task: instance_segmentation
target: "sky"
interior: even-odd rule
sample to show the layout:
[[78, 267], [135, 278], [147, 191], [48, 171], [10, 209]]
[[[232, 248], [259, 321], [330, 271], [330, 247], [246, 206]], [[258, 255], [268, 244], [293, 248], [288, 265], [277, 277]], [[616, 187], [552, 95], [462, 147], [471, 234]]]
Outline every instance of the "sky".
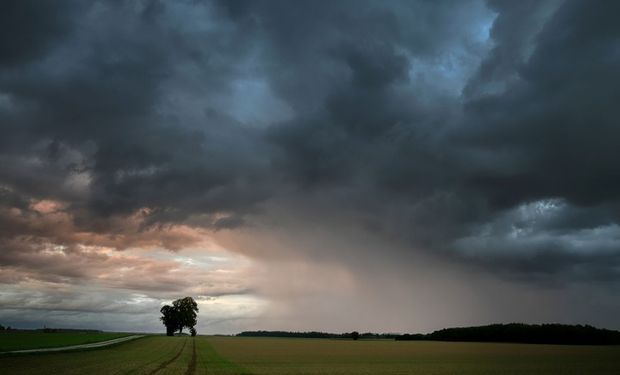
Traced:
[[198, 333], [234, 333], [246, 330], [425, 332], [448, 327], [514, 322], [584, 324], [620, 330], [620, 116], [620, 3], [612, 1], [352, 0], [322, 1], [103, 1], [11, 0], [0, 3], [0, 324], [23, 328], [56, 327], [163, 332], [158, 309], [178, 297], [193, 296], [199, 304]]

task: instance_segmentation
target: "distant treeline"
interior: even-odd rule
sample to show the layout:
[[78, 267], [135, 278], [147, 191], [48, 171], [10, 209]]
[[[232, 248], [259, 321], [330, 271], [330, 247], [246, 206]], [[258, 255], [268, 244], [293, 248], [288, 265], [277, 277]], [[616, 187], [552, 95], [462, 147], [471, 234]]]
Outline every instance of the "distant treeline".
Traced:
[[[344, 339], [349, 339], [353, 338], [353, 332], [347, 333], [332, 333], [312, 331], [308, 332], [299, 332], [277, 331], [247, 331], [237, 334], [237, 336], [248, 337], [272, 337], [295, 338], [321, 338]], [[380, 334], [367, 332], [367, 333], [359, 333], [359, 339], [394, 339], [399, 336], [399, 334], [387, 333]]]
[[25, 329], [11, 328], [10, 326], [6, 327], [0, 324], [0, 331], [26, 332], [33, 332], [56, 333], [99, 333], [104, 332], [100, 330], [88, 329], [82, 329], [60, 328], [48, 328], [48, 327], [37, 329]]
[[[600, 329], [587, 325], [574, 325], [552, 324], [532, 325], [517, 323], [509, 324], [496, 324], [484, 326], [444, 329], [425, 334], [363, 333], [358, 334], [359, 339], [385, 339], [408, 340], [447, 341], [480, 342], [532, 343], [547, 344], [594, 345], [620, 345], [620, 332], [606, 329]], [[306, 332], [272, 331], [246, 331], [236, 335], [243, 337], [266, 337], [350, 339], [358, 332], [344, 333], [332, 333], [312, 331]]]
[[34, 330], [36, 331], [48, 333], [101, 333], [104, 332], [100, 330], [88, 329], [82, 329], [60, 328], [49, 328], [45, 327], [47, 328], [38, 329]]
[[484, 326], [460, 328], [451, 328], [435, 331], [429, 334], [406, 334], [397, 336], [395, 340], [430, 340], [434, 341], [499, 342], [524, 343], [585, 345], [620, 345], [620, 331], [600, 329], [587, 325], [572, 325], [552, 324], [532, 325], [516, 323], [510, 324], [496, 324]]

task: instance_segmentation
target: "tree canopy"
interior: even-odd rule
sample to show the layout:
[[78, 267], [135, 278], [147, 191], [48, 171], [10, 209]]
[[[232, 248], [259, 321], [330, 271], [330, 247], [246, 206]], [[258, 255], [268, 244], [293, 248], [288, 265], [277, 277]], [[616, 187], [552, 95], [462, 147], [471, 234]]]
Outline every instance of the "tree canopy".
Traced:
[[185, 297], [174, 301], [173, 301], [172, 305], [164, 305], [160, 310], [163, 316], [159, 318], [166, 327], [167, 335], [172, 336], [177, 330], [182, 333], [183, 328], [187, 328], [195, 332], [194, 326], [197, 324], [197, 313], [199, 310], [196, 301], [191, 297]]

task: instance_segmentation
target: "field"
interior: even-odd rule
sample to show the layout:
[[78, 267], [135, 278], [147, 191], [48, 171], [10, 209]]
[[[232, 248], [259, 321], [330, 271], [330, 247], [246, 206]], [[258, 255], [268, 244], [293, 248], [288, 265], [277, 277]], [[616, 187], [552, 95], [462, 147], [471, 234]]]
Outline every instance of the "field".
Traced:
[[569, 346], [475, 343], [460, 343], [371, 340], [352, 341], [344, 340], [310, 339], [239, 338], [229, 337], [178, 337], [150, 336], [108, 348], [88, 351], [0, 357], [0, 366], [3, 374], [126, 374], [274, 374], [341, 375], [358, 374], [540, 374], [620, 374], [620, 346]]
[[0, 332], [0, 352], [16, 350], [39, 348], [47, 348], [67, 346], [83, 344], [109, 340], [130, 335], [125, 333], [89, 332], [66, 332], [48, 333], [32, 331], [22, 332]]
[[582, 374], [586, 373], [609, 374], [620, 374], [620, 347], [594, 347], [480, 343], [410, 342], [380, 340], [360, 341], [303, 339], [226, 338], [209, 338], [210, 343], [222, 357], [245, 368], [254, 374], [438, 374]]

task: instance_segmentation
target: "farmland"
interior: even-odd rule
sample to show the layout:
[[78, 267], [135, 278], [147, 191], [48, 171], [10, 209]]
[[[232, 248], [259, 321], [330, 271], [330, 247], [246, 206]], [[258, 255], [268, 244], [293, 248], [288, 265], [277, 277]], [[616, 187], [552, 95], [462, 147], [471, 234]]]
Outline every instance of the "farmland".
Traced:
[[328, 374], [340, 375], [357, 374], [536, 374], [582, 374], [586, 373], [607, 374], [620, 374], [620, 346], [572, 346], [482, 343], [459, 343], [374, 340], [284, 339], [275, 338], [199, 337], [175, 337], [151, 336], [112, 347], [87, 351], [0, 357], [0, 366], [5, 374], [37, 374], [42, 373], [83, 374], [205, 374], [305, 374], [309, 375]]
[[586, 373], [609, 374], [620, 374], [620, 347], [505, 344], [480, 343], [402, 342], [387, 340], [350, 341], [345, 340], [214, 337], [175, 337], [151, 336], [142, 339], [108, 348], [88, 351], [4, 357], [0, 359], [0, 366], [6, 374], [39, 374], [44, 368], [46, 373], [79, 374], [202, 374], [207, 372], [211, 374], [309, 374], [450, 374], [454, 373], [467, 374], [582, 374]]
[[0, 352], [18, 350], [40, 348], [49, 348], [85, 344], [109, 340], [130, 335], [126, 333], [92, 332], [66, 332], [46, 333], [39, 331], [10, 331], [0, 333]]
[[351, 341], [346, 340], [295, 339], [233, 338], [217, 337], [208, 340], [221, 356], [254, 374], [333, 374], [337, 375], [354, 374], [555, 374], [582, 374], [586, 373], [611, 374], [620, 373], [620, 347], [601, 347], [476, 343], [418, 342], [401, 342], [386, 340]]

